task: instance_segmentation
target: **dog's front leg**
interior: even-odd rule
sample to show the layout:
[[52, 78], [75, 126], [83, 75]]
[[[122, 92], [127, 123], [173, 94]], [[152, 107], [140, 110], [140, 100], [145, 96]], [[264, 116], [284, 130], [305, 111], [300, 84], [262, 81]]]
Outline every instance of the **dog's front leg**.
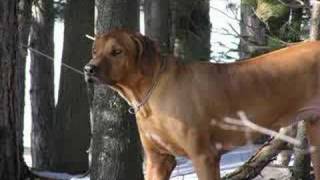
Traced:
[[220, 178], [219, 159], [219, 157], [214, 155], [213, 153], [209, 151], [210, 152], [203, 152], [198, 154], [194, 154], [190, 157], [192, 161], [194, 167], [198, 176], [199, 180], [219, 180]]
[[172, 171], [176, 165], [176, 161], [174, 156], [167, 154], [161, 154], [154, 151], [146, 150], [145, 149], [146, 161], [146, 172], [145, 179], [148, 180], [169, 180], [170, 176]]

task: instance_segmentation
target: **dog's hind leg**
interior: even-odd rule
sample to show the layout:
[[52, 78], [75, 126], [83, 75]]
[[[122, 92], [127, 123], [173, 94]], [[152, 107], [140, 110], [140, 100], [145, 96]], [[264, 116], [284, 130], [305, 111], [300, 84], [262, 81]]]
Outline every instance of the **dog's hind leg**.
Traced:
[[312, 146], [310, 147], [314, 147], [313, 151], [311, 153], [311, 157], [314, 171], [315, 177], [316, 180], [320, 180], [320, 116], [317, 116], [317, 119], [307, 120], [306, 124], [308, 136], [309, 144]]

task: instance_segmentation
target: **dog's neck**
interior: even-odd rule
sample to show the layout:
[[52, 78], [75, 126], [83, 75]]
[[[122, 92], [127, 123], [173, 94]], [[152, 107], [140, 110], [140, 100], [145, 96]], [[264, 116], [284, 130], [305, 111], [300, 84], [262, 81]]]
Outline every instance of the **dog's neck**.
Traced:
[[156, 87], [159, 82], [160, 76], [165, 67], [165, 58], [159, 56], [158, 58], [157, 56], [156, 62], [153, 67], [151, 67], [153, 70], [151, 75], [144, 75], [140, 73], [139, 74], [135, 80], [133, 80], [121, 83], [116, 84], [114, 88], [128, 103], [133, 109], [135, 113], [136, 113], [140, 111], [146, 116], [148, 115], [147, 111], [148, 107], [148, 101], [153, 92], [156, 88]]

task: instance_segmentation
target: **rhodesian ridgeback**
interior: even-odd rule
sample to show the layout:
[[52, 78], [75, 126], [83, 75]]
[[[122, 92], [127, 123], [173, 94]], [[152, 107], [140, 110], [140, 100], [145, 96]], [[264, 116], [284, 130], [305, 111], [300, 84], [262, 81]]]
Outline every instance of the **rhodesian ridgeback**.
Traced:
[[225, 117], [237, 117], [237, 112], [241, 110], [247, 114], [250, 120], [259, 125], [270, 128], [279, 123], [287, 124], [301, 120], [306, 120], [309, 141], [316, 149], [312, 154], [312, 160], [317, 180], [320, 180], [320, 152], [318, 148], [320, 144], [320, 96], [320, 42], [305, 42], [250, 59], [227, 64], [219, 64], [207, 62], [200, 62], [184, 63], [174, 56], [164, 56], [160, 54], [158, 48], [152, 40], [138, 33], [134, 33], [124, 30], [114, 30], [108, 33], [96, 36], [92, 51], [93, 58], [84, 68], [87, 81], [106, 84], [120, 94], [129, 104], [136, 115], [139, 132], [146, 158], [146, 180], [167, 180], [176, 164], [175, 155], [181, 155], [190, 158], [200, 180], [220, 180], [219, 167], [219, 161], [221, 153], [233, 146], [241, 145], [246, 143], [245, 133], [241, 131], [232, 131], [212, 125], [212, 118], [221, 123]]

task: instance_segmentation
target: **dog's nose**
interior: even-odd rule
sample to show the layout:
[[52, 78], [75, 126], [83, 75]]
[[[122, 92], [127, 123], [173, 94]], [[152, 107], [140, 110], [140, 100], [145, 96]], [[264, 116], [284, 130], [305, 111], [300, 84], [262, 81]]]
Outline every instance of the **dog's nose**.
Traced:
[[86, 74], [93, 75], [96, 73], [97, 69], [97, 67], [96, 66], [91, 64], [87, 64], [84, 68], [84, 71]]

